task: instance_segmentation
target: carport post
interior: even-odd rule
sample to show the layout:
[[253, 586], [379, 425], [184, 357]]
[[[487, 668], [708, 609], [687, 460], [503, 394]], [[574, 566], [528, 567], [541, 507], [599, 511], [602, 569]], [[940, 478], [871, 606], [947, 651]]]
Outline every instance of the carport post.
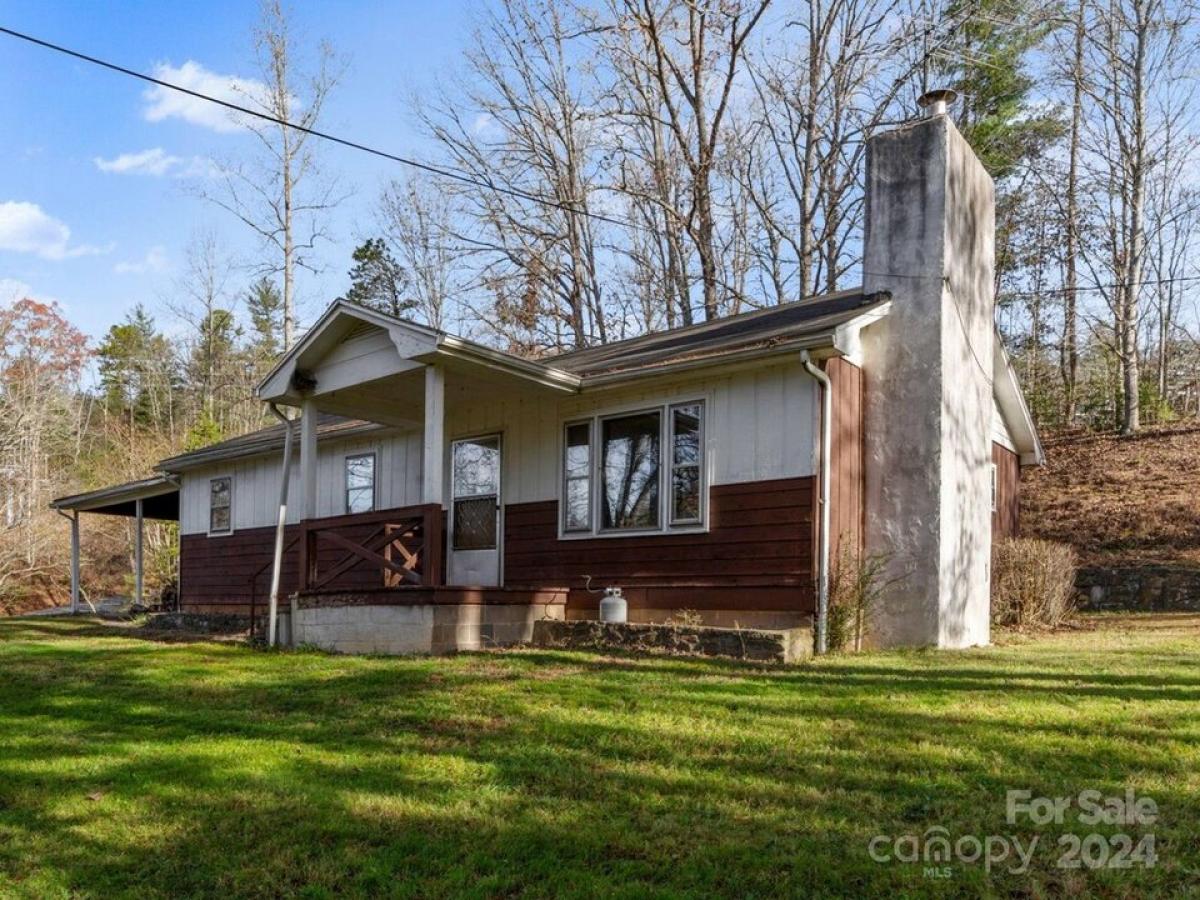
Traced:
[[77, 614], [79, 610], [80, 590], [80, 545], [79, 510], [74, 510], [71, 519], [71, 534], [72, 538], [71, 557], [71, 608], [72, 614]]
[[136, 529], [135, 542], [135, 601], [139, 606], [143, 605], [144, 582], [143, 571], [143, 533], [144, 529], [143, 500], [139, 498], [135, 502]]

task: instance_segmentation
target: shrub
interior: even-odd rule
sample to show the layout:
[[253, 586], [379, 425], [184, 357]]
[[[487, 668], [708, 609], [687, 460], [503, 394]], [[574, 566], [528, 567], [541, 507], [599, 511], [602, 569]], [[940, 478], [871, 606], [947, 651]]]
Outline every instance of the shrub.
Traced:
[[1022, 629], [1053, 628], [1061, 624], [1074, 610], [1076, 557], [1071, 545], [1049, 541], [1023, 538], [1009, 538], [995, 542], [993, 549], [993, 567], [991, 585], [991, 615], [994, 624]]
[[839, 555], [831, 568], [827, 643], [830, 650], [861, 650], [871, 614], [890, 582], [882, 578], [889, 559], [887, 555], [866, 555], [854, 546], [847, 536], [843, 536], [841, 544], [845, 548]]

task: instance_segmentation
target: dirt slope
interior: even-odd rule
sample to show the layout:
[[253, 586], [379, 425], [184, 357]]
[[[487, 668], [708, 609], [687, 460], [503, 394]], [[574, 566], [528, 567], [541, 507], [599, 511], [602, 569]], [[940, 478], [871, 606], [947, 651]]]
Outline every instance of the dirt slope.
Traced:
[[1112, 434], [1045, 436], [1047, 466], [1025, 469], [1022, 491], [1021, 521], [1023, 534], [1071, 543], [1077, 548], [1083, 565], [1106, 565], [1155, 562], [1200, 565], [1200, 424], [1193, 422], [1149, 429], [1129, 439]]

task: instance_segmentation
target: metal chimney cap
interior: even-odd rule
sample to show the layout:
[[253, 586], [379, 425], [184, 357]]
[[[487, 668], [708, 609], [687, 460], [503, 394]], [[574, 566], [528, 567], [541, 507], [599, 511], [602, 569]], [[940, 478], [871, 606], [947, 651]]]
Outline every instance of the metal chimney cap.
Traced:
[[927, 116], [944, 115], [947, 111], [947, 107], [957, 99], [958, 93], [952, 89], [939, 89], [928, 91], [920, 96], [917, 101], [919, 106], [926, 111]]

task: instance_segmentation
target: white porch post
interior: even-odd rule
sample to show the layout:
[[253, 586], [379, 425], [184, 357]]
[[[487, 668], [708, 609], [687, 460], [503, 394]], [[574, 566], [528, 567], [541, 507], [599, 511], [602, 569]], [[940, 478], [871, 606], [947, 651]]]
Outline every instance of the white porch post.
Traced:
[[139, 606], [143, 604], [144, 594], [144, 567], [143, 563], [144, 529], [143, 500], [138, 498], [135, 502], [136, 531], [135, 536], [135, 601]]
[[316, 517], [317, 507], [317, 439], [318, 413], [315, 403], [306, 399], [301, 406], [301, 426], [300, 459], [302, 496], [301, 503], [301, 519], [311, 519]]
[[72, 540], [71, 553], [71, 608], [72, 614], [78, 614], [81, 589], [80, 572], [80, 527], [79, 510], [74, 510], [71, 520], [71, 536]]
[[434, 364], [425, 367], [425, 390], [422, 479], [422, 503], [443, 505], [444, 450], [445, 384], [443, 370]]

